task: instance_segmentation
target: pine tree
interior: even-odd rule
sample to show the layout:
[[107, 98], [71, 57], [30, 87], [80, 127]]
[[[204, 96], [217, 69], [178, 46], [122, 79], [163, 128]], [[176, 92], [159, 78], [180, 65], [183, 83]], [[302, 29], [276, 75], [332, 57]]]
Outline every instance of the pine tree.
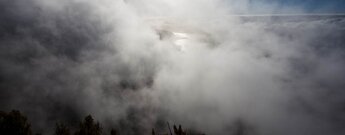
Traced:
[[118, 135], [116, 130], [115, 129], [111, 129], [111, 135]]
[[3, 135], [32, 135], [31, 126], [28, 122], [26, 117], [21, 114], [20, 111], [16, 110], [12, 110], [12, 111], [8, 113], [4, 112], [0, 112], [0, 134]]
[[95, 124], [94, 120], [91, 115], [87, 115], [82, 123], [80, 123], [80, 127], [79, 127], [80, 129], [74, 134], [77, 135], [101, 135], [102, 131], [102, 129], [99, 123], [97, 121]]
[[56, 123], [55, 131], [55, 135], [70, 135], [70, 130], [67, 126], [62, 123]]

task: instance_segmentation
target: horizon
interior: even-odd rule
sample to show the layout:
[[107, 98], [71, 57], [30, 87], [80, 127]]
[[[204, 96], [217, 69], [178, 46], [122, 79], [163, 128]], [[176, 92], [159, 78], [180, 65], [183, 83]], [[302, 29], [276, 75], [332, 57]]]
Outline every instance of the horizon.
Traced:
[[[339, 0], [288, 0], [290, 1], [282, 0], [245, 0], [248, 6], [247, 8], [248, 8], [249, 13], [253, 13], [257, 12], [264, 13], [282, 13], [282, 14], [291, 12], [294, 13], [310, 13], [314, 14], [325, 13], [329, 14], [336, 13], [341, 13], [341, 14], [345, 13], [345, 1]], [[231, 2], [229, 3], [235, 2], [239, 2], [235, 0], [228, 0], [226, 0]]]

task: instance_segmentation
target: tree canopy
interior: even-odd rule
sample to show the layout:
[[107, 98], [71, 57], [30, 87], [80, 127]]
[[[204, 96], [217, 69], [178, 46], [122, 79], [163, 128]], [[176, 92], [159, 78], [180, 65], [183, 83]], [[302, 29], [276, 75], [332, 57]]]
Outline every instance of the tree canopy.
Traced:
[[31, 125], [29, 123], [26, 117], [21, 114], [20, 111], [16, 110], [12, 110], [12, 111], [8, 113], [0, 111], [0, 134], [7, 135], [32, 135]]

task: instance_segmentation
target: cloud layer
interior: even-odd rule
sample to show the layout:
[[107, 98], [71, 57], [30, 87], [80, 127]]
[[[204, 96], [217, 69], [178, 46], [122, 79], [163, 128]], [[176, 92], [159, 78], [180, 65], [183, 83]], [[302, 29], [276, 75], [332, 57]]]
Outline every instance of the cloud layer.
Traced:
[[[250, 134], [286, 135], [325, 134], [344, 134], [344, 90], [345, 75], [344, 46], [345, 18], [340, 16], [328, 16], [242, 17], [230, 16], [232, 7], [222, 1], [200, 0], [185, 1], [181, 0], [172, 1], [168, 0], [87, 1], [83, 0], [63, 1], [23, 0], [5, 0], [0, 3], [0, 20], [7, 20], [0, 22], [0, 110], [20, 109], [28, 115], [35, 129], [48, 134], [57, 120], [67, 121], [74, 123], [87, 114], [93, 114], [106, 128], [117, 127], [125, 134], [149, 133], [152, 127], [164, 129], [164, 122], [168, 121], [211, 134], [232, 134], [240, 123], [246, 127], [246, 132]], [[169, 32], [184, 32], [194, 37], [185, 41], [185, 51], [178, 50], [173, 41], [162, 39], [160, 29]], [[245, 7], [247, 3], [228, 2]]]

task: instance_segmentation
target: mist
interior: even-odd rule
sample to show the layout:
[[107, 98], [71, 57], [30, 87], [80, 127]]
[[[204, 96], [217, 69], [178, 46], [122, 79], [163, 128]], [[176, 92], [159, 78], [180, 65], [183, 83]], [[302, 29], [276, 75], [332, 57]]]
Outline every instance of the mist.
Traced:
[[[86, 115], [91, 114], [102, 123], [105, 129], [117, 127], [123, 135], [150, 133], [152, 128], [164, 130], [166, 121], [210, 134], [235, 134], [233, 130], [240, 121], [245, 127], [245, 133], [252, 135], [303, 135], [307, 134], [322, 135], [326, 134], [339, 135], [345, 133], [345, 90], [345, 52], [344, 48], [345, 18], [341, 16], [239, 16], [235, 14], [253, 13], [248, 1], [200, 0], [104, 0], [100, 1], [82, 0], [2, 0], [0, 7], [0, 110], [18, 109], [27, 114], [30, 121], [34, 121], [32, 127], [37, 131], [51, 135], [55, 121], [67, 121], [73, 124]], [[277, 3], [263, 3], [263, 10], [268, 14], [277, 12]], [[305, 10], [301, 6], [281, 10], [287, 13], [295, 13], [304, 14]]]

